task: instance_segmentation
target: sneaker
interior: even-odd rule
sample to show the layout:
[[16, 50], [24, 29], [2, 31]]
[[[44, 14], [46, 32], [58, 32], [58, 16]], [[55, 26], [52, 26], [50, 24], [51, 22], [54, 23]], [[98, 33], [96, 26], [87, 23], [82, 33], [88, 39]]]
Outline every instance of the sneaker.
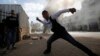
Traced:
[[44, 54], [48, 54], [52, 51], [49, 50], [46, 50], [45, 49]]

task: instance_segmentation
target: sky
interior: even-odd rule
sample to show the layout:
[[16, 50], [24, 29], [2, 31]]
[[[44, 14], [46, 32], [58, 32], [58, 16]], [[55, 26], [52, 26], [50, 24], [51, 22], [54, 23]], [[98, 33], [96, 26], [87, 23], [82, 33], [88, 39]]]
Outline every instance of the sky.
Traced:
[[[43, 19], [41, 13], [46, 7], [47, 9], [49, 4], [50, 4], [51, 7], [49, 7], [49, 8], [54, 7], [53, 8], [55, 7], [51, 4], [50, 3], [54, 2], [56, 4], [54, 4], [56, 8], [58, 4], [59, 7], [59, 3], [61, 5], [63, 4], [59, 2], [64, 1], [66, 0], [60, 0], [59, 1], [57, 0], [0, 0], [0, 4], [21, 4], [26, 13], [29, 17], [29, 22], [33, 21], [33, 23], [39, 22], [37, 20], [36, 22], [36, 17], [40, 17], [38, 18]], [[81, 5], [80, 1], [82, 0], [79, 1], [80, 0], [76, 0], [74, 1], [78, 1], [76, 2], [74, 3], [74, 7], [78, 8], [76, 9], [81, 9]], [[73, 1], [75, 0], [67, 0], [65, 1], [68, 2], [69, 6]], [[67, 15], [71, 15], [67, 13], [66, 15], [65, 13], [65, 17]], [[64, 4], [66, 5], [68, 3]], [[69, 3], [70, 3], [70, 4], [69, 4]]]
[[[75, 7], [77, 10], [81, 10], [82, 6], [82, 1], [84, 0], [0, 0], [0, 4], [21, 4], [26, 13], [29, 17], [29, 22], [31, 23], [32, 20], [34, 22], [32, 23], [37, 23], [38, 21], [37, 22], [36, 17], [40, 17], [38, 18], [43, 19], [41, 13], [44, 9], [49, 10], [49, 12], [53, 13], [58, 11], [59, 10], [71, 7]], [[65, 16], [69, 16], [72, 14], [68, 13], [66, 13], [62, 16], [67, 17]]]
[[36, 17], [38, 17], [42, 19], [41, 13], [44, 9], [46, 5], [47, 1], [45, 0], [0, 0], [0, 4], [20, 4], [22, 6], [26, 13], [29, 17], [29, 22], [33, 21], [34, 23], [38, 22], [36, 20]]

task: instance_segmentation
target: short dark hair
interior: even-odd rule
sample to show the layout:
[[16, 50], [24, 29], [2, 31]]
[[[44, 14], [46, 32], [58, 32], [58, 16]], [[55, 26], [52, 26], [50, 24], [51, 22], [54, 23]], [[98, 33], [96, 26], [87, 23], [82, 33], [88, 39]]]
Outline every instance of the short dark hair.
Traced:
[[49, 11], [44, 10], [43, 12], [42, 10], [42, 15], [47, 12]]
[[11, 9], [11, 14], [15, 14], [13, 9], [12, 11]]

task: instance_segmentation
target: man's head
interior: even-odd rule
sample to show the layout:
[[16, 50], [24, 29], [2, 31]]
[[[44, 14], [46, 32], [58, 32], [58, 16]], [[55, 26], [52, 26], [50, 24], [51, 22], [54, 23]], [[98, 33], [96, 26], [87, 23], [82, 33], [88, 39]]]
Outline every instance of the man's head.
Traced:
[[14, 10], [11, 10], [11, 16], [15, 16], [15, 14]]
[[48, 11], [44, 10], [43, 12], [42, 10], [42, 16], [47, 20], [49, 17], [49, 15]]
[[74, 8], [70, 8], [69, 10], [73, 15], [76, 11], [76, 9]]

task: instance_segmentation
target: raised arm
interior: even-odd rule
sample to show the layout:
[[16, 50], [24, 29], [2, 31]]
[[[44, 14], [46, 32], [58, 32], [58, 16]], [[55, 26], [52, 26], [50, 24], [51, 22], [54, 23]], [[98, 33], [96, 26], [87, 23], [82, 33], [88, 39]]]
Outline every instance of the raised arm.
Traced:
[[61, 10], [56, 13], [50, 16], [54, 19], [57, 19], [60, 15], [67, 12], [71, 12], [72, 14], [77, 11], [76, 10], [75, 8], [71, 8], [67, 9]]
[[50, 16], [54, 19], [56, 19], [62, 14], [68, 12], [70, 12], [69, 9], [63, 9], [65, 10], [61, 10]]

